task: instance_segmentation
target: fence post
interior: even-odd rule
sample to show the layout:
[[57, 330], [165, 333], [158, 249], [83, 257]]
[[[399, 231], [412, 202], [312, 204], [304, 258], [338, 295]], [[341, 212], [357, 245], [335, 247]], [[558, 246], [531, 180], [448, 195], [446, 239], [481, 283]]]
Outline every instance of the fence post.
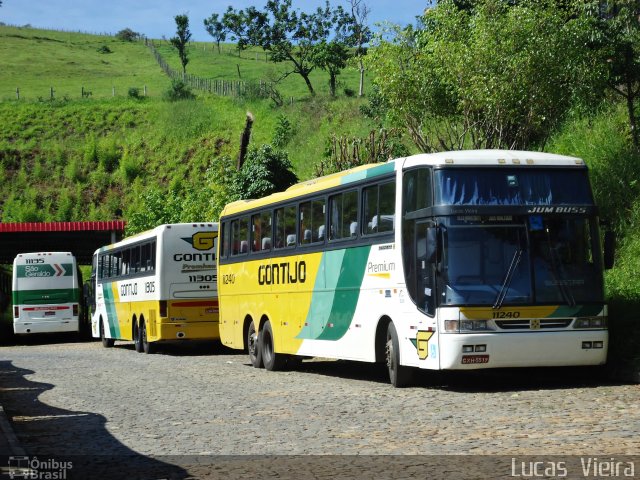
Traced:
[[82, 86], [81, 89], [81, 98], [84, 98], [85, 95], [84, 90], [84, 86]]
[[54, 88], [52, 87], [50, 87], [50, 99], [53, 100], [54, 98]]
[[113, 86], [112, 89], [112, 97], [115, 97], [115, 86]]
[[18, 101], [20, 98], [19, 86], [18, 88], [17, 86], [16, 91], [16, 97]]
[[144, 85], [143, 89], [144, 93], [145, 98], [147, 95], [147, 87], [148, 86]]

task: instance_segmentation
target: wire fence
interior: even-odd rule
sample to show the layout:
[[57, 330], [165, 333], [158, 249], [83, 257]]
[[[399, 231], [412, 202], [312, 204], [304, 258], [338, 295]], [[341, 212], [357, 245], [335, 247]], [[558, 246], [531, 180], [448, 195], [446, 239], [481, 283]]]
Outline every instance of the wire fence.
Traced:
[[159, 52], [152, 40], [144, 39], [145, 44], [151, 51], [160, 67], [167, 76], [174, 80], [180, 80], [188, 86], [193, 89], [204, 91], [221, 96], [228, 96], [239, 97], [250, 96], [254, 97], [267, 98], [271, 97], [274, 89], [272, 83], [263, 81], [250, 82], [239, 80], [224, 80], [205, 78], [175, 70], [166, 61]]

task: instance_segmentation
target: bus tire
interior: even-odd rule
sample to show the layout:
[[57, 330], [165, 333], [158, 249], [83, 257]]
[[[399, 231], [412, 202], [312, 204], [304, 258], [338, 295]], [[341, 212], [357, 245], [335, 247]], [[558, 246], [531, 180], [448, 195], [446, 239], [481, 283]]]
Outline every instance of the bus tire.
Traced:
[[141, 338], [142, 348], [145, 354], [153, 354], [155, 350], [155, 346], [152, 342], [148, 342], [147, 335], [146, 323], [144, 319], [141, 319], [139, 328], [140, 332], [139, 335]]
[[410, 367], [402, 366], [400, 364], [400, 356], [398, 336], [394, 324], [390, 322], [387, 329], [387, 340], [385, 350], [386, 363], [388, 370], [390, 382], [393, 386], [399, 388], [407, 386], [411, 383], [413, 375], [413, 371]]
[[265, 369], [269, 371], [274, 371], [282, 369], [286, 362], [286, 355], [275, 353], [273, 334], [270, 322], [267, 320], [263, 326], [261, 333], [259, 336], [260, 348]]
[[250, 360], [253, 367], [258, 368], [263, 368], [264, 366], [261, 349], [259, 336], [255, 329], [255, 325], [253, 321], [251, 321], [248, 328], [247, 337], [247, 347]]
[[139, 353], [143, 352], [143, 348], [142, 339], [140, 333], [140, 329], [137, 321], [134, 320], [133, 325], [133, 336], [135, 351]]
[[115, 343], [115, 339], [111, 338], [106, 338], [105, 336], [104, 327], [104, 323], [101, 317], [100, 320], [100, 336], [102, 344], [104, 348], [109, 348], [113, 347]]

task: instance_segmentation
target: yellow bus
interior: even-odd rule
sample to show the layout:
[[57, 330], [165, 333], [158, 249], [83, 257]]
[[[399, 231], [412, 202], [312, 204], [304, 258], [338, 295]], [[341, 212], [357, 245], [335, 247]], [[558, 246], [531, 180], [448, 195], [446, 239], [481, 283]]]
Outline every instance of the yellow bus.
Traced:
[[[535, 152], [489, 150], [423, 154], [358, 168], [302, 183], [263, 199], [235, 202], [224, 207], [220, 220], [219, 270], [220, 332], [223, 345], [248, 350], [252, 365], [275, 371], [297, 357], [324, 357], [386, 364], [393, 386], [408, 385], [415, 367], [425, 369], [466, 369], [539, 366], [600, 365], [606, 361], [608, 341], [607, 314], [603, 289], [603, 259], [598, 218], [584, 161], [576, 158]], [[604, 248], [609, 264], [613, 248]]]
[[158, 341], [219, 340], [216, 255], [218, 228], [216, 223], [184, 223], [162, 225], [148, 231], [98, 249], [93, 256], [91, 283], [92, 336], [102, 339], [103, 347], [113, 347], [115, 340], [133, 340], [137, 352], [151, 353]]

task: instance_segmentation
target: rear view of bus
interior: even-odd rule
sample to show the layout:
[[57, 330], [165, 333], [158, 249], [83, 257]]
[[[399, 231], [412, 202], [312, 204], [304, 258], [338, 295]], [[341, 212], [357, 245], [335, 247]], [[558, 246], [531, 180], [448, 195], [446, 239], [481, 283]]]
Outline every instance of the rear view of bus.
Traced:
[[39, 253], [24, 253], [18, 254], [13, 263], [13, 275], [12, 286], [14, 326], [14, 333], [21, 334], [64, 332], [77, 332], [79, 328], [79, 284], [75, 257], [69, 252], [41, 252]]

